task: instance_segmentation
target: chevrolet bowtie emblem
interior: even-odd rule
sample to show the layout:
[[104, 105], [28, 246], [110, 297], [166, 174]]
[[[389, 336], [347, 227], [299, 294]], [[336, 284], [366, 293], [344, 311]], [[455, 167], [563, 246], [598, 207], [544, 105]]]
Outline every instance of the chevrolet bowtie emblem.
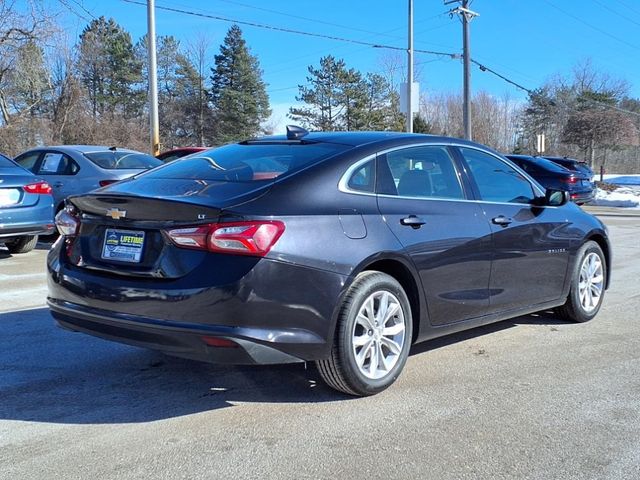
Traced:
[[106, 215], [111, 217], [112, 219], [117, 220], [126, 217], [126, 211], [124, 210], [120, 210], [117, 208], [112, 208], [108, 210], [107, 209]]

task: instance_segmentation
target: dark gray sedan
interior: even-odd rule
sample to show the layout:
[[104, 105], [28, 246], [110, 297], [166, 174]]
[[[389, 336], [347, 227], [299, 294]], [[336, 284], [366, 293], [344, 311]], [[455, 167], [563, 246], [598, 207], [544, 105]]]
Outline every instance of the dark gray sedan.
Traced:
[[22, 168], [6, 157], [0, 154], [0, 243], [4, 243], [11, 253], [26, 253], [35, 247], [39, 234], [49, 234], [54, 232], [53, 215], [53, 203], [50, 184], [37, 178], [30, 172]]
[[167, 164], [95, 192], [70, 197], [55, 221], [65, 240], [57, 242], [48, 254], [48, 304], [56, 321], [65, 328], [181, 356], [220, 363], [261, 364], [314, 361], [327, 385], [352, 395], [371, 395], [391, 386], [405, 365], [411, 344], [512, 317], [555, 308], [559, 317], [582, 323], [596, 317], [609, 283], [611, 250], [605, 225], [569, 201], [568, 192], [543, 188], [500, 154], [479, 144], [451, 138], [387, 132], [310, 132], [290, 126], [286, 135], [248, 140], [208, 150]]
[[19, 155], [15, 160], [18, 164], [37, 175], [46, 179], [52, 185], [55, 210], [61, 210], [65, 198], [70, 195], [84, 193], [132, 176], [145, 170], [163, 164], [163, 162], [149, 155], [137, 151], [113, 147], [84, 145], [66, 145], [35, 148]]

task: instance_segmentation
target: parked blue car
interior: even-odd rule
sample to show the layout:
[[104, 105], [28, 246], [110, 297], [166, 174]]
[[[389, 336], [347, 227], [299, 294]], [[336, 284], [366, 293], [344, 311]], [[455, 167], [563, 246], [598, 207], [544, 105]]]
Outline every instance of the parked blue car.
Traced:
[[21, 167], [7, 157], [0, 155], [0, 243], [4, 243], [10, 253], [25, 253], [32, 250], [36, 246], [38, 235], [54, 233], [54, 218], [52, 188], [48, 183], [36, 177], [30, 172]]
[[40, 147], [24, 152], [15, 158], [15, 162], [35, 174], [46, 179], [52, 187], [55, 210], [57, 213], [64, 205], [64, 199], [70, 195], [85, 193], [129, 177], [148, 169], [164, 163], [148, 154], [121, 148], [103, 146], [83, 145], [65, 145]]

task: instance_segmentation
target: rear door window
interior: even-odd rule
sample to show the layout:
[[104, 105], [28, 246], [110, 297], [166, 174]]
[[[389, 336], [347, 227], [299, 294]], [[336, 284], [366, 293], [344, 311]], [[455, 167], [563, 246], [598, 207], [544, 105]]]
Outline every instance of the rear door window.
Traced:
[[77, 163], [69, 156], [59, 152], [46, 152], [40, 164], [37, 174], [42, 175], [75, 175], [79, 170]]
[[449, 154], [447, 147], [432, 145], [406, 148], [393, 151], [379, 156], [380, 166], [378, 193], [408, 197], [461, 199], [465, 198], [461, 183], [453, 160]]

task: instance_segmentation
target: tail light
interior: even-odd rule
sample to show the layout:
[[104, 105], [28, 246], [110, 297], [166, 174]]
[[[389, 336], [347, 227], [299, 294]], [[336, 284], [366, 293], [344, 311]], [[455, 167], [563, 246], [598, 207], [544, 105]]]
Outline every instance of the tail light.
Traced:
[[255, 256], [265, 256], [281, 236], [285, 229], [284, 223], [279, 221], [245, 221], [243, 222], [221, 223], [167, 230], [165, 232], [172, 242], [179, 247], [206, 250], [213, 252], [230, 253]]
[[55, 223], [58, 230], [61, 235], [68, 236], [74, 236], [78, 233], [80, 225], [80, 220], [73, 210], [66, 208], [58, 213], [55, 218]]
[[202, 339], [204, 343], [210, 346], [221, 348], [238, 348], [239, 346], [237, 343], [225, 338], [219, 337], [207, 336], [203, 336]]
[[101, 180], [99, 181], [99, 185], [100, 187], [104, 187], [114, 183], [118, 181], [119, 180], [111, 179], [109, 180]]
[[562, 179], [563, 183], [574, 184], [578, 182], [578, 178], [573, 176], [570, 176], [570, 177]]
[[25, 185], [22, 187], [24, 191], [28, 193], [39, 194], [51, 194], [52, 190], [51, 186], [45, 181], [41, 181], [39, 182], [33, 183]]

